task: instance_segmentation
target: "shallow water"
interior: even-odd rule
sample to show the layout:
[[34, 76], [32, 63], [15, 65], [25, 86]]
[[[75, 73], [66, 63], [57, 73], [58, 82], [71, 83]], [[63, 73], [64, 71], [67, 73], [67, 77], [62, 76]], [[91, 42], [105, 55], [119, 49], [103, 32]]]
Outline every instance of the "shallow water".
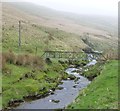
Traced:
[[[80, 74], [72, 71], [77, 70], [79, 69], [73, 68], [69, 68], [65, 71], [69, 74], [76, 75], [74, 76], [81, 78], [77, 80], [79, 81], [75, 82], [74, 80], [65, 80], [61, 81], [63, 82], [63, 84], [58, 86], [63, 87], [63, 89], [61, 90], [55, 90], [53, 95], [50, 95], [44, 98], [36, 100], [35, 101], [22, 103], [21, 105], [16, 108], [17, 109], [58, 109], [58, 108], [62, 109], [67, 106], [72, 102], [73, 102], [78, 95], [80, 90], [81, 90], [87, 86], [89, 83], [90, 85], [90, 81], [86, 78], [80, 75], [78, 75]], [[58, 101], [60, 102], [56, 103], [51, 100], [60, 100]]]
[[92, 61], [88, 63], [85, 67], [92, 66], [90, 65], [95, 65], [97, 62], [94, 58]]

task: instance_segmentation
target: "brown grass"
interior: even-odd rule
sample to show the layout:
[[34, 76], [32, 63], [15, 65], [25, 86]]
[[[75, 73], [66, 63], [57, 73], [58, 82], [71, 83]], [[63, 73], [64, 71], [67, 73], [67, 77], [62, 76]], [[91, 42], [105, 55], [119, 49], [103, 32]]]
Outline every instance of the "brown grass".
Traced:
[[113, 51], [110, 50], [105, 53], [103, 54], [105, 55], [103, 55], [106, 60], [118, 60], [118, 53], [116, 51], [116, 53]]
[[2, 54], [0, 52], [0, 69], [2, 69], [2, 63], [3, 65], [2, 61], [3, 62], [2, 58]]
[[16, 65], [25, 66], [30, 66], [34, 68], [38, 68], [42, 69], [44, 66], [44, 61], [41, 57], [29, 55], [26, 54], [16, 55], [11, 51], [4, 53], [2, 53], [2, 63], [1, 68], [4, 69], [5, 68], [5, 64], [7, 63]]
[[14, 64], [15, 60], [15, 55], [10, 49], [9, 52], [3, 53], [2, 52], [2, 57], [5, 63], [6, 62], [7, 62], [11, 64]]

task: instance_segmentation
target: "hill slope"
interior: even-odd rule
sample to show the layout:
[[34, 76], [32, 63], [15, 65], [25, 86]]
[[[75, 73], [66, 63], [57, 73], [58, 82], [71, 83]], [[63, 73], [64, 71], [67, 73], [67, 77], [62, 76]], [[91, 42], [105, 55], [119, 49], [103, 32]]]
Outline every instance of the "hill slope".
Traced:
[[[41, 50], [45, 49], [54, 50], [81, 50], [79, 49], [84, 48], [89, 44], [87, 44], [82, 41], [83, 37], [84, 39], [88, 39], [93, 45], [96, 51], [97, 50], [103, 50], [111, 48], [111, 49], [116, 50], [117, 50], [117, 42], [116, 31], [112, 30], [113, 28], [116, 30], [115, 26], [116, 25], [111, 22], [112, 25], [110, 25], [110, 22], [107, 22], [107, 25], [103, 23], [106, 23], [103, 18], [97, 17], [90, 17], [82, 15], [78, 15], [69, 13], [66, 13], [55, 11], [51, 9], [43, 7], [28, 3], [3, 3], [3, 50], [10, 49], [17, 50], [18, 43], [18, 21], [21, 20], [22, 22], [21, 27], [23, 28], [21, 29], [22, 43], [23, 49], [28, 50], [30, 50], [36, 47], [36, 46]], [[27, 48], [25, 49], [25, 47], [30, 47], [32, 46], [33, 47], [29, 49]], [[109, 27], [114, 27], [112, 28], [107, 28]]]
[[[40, 22], [38, 25], [36, 21], [35, 23], [33, 18], [33, 22], [29, 21], [29, 19], [31, 15], [29, 15], [14, 8], [15, 7], [10, 7], [5, 4], [5, 6], [3, 3], [3, 33], [2, 31], [3, 35], [2, 41], [3, 43], [3, 50], [10, 49], [17, 51], [18, 49], [18, 21], [21, 20], [21, 35], [22, 49], [26, 50], [27, 51], [31, 52], [35, 51], [36, 46], [37, 47], [39, 51], [48, 50], [79, 50], [82, 48], [86, 47], [86, 44], [81, 40], [80, 36], [72, 33], [68, 33], [58, 29], [59, 28], [50, 28], [46, 26], [46, 27], [40, 25]], [[14, 13], [11, 12], [14, 10]]]

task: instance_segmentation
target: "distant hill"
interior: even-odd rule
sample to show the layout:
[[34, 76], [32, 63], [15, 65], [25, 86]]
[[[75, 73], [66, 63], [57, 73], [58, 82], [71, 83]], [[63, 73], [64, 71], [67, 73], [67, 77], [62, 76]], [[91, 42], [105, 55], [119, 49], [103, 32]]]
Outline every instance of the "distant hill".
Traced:
[[[117, 23], [115, 18], [112, 18], [95, 16], [79, 15], [71, 13], [57, 11], [49, 8], [37, 5], [30, 3], [17, 3], [13, 2], [15, 3], [3, 3], [3, 25], [4, 29], [3, 34], [3, 48], [5, 49], [9, 47], [12, 47], [12, 42], [11, 45], [7, 43], [10, 43], [9, 41], [13, 42], [12, 37], [17, 38], [13, 40], [17, 46], [18, 28], [18, 21], [21, 20], [22, 22], [22, 35], [24, 42], [21, 43], [24, 43], [22, 44], [27, 46], [26, 40], [25, 39], [29, 37], [30, 41], [32, 41], [31, 45], [34, 46], [35, 45], [33, 41], [37, 40], [38, 44], [42, 43], [41, 44], [42, 49], [45, 49], [46, 43], [50, 45], [52, 49], [59, 50], [59, 49], [72, 50], [83, 48], [89, 45], [85, 43], [81, 40], [87, 38], [89, 42], [91, 42], [96, 49], [101, 50], [112, 48], [116, 50], [117, 46]], [[49, 43], [45, 42], [49, 40], [50, 39]]]
[[37, 5], [30, 3], [26, 2], [22, 3], [24, 2], [20, 3], [10, 3], [10, 4], [18, 9], [20, 9], [22, 11], [26, 12], [31, 15], [38, 16], [40, 19], [40, 17], [44, 19], [59, 20], [60, 23], [65, 22], [61, 20], [65, 20], [69, 21], [68, 23], [79, 25], [84, 26], [91, 28], [98, 30], [107, 31], [113, 35], [117, 35], [117, 18], [115, 17], [106, 16], [90, 15], [80, 15], [72, 13], [57, 11], [50, 8], [45, 7], [43, 6]]

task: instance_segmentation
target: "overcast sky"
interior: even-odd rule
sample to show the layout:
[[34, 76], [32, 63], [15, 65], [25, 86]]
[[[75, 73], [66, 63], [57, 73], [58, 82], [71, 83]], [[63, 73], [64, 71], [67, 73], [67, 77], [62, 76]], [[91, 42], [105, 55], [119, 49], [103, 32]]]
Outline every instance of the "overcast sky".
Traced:
[[15, 2], [19, 1], [18, 2], [22, 1], [26, 2], [25, 1], [34, 3], [40, 5], [46, 6], [57, 10], [70, 12], [82, 14], [91, 14], [106, 15], [117, 16], [118, 10], [117, 12], [118, 8], [118, 1], [120, 1], [120, 0], [2, 0], [2, 1], [6, 2], [13, 1], [11, 2]]

